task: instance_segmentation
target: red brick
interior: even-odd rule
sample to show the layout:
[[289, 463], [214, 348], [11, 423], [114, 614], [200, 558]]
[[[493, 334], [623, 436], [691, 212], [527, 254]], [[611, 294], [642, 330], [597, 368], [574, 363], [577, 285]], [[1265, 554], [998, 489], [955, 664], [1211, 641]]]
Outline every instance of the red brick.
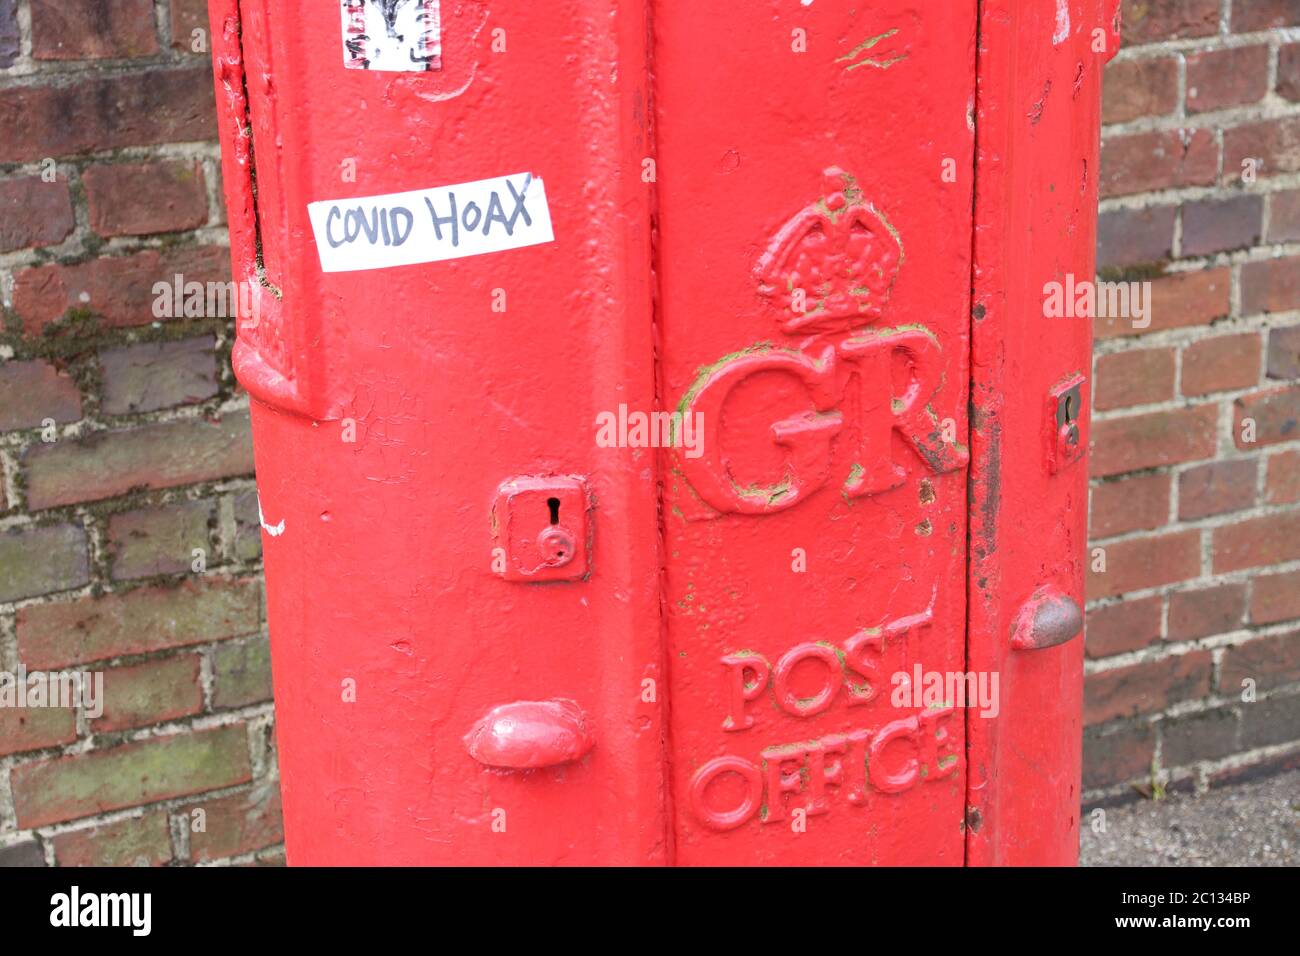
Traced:
[[1210, 36], [1218, 32], [1219, 14], [1219, 0], [1123, 0], [1121, 10], [1124, 45], [1128, 46], [1179, 38]]
[[1100, 339], [1152, 333], [1171, 329], [1210, 324], [1213, 320], [1226, 316], [1230, 310], [1231, 275], [1227, 268], [1220, 268], [1172, 275], [1150, 281], [1149, 326], [1143, 329], [1134, 328], [1132, 320], [1124, 317], [1099, 317], [1094, 322], [1094, 334]]
[[[1241, 397], [1234, 404], [1234, 424], [1233, 437], [1237, 448], [1244, 450], [1294, 440], [1300, 437], [1300, 385], [1252, 393]], [[1254, 442], [1245, 441], [1244, 421], [1247, 417], [1254, 421]]]
[[204, 52], [194, 50], [194, 30], [203, 31], [204, 48], [209, 52], [212, 46], [209, 36], [210, 25], [206, 0], [170, 0], [171, 47], [187, 52]]
[[1200, 533], [1195, 531], [1184, 531], [1115, 542], [1104, 546], [1106, 566], [1105, 572], [1094, 571], [1090, 560], [1087, 586], [1087, 598], [1093, 600], [1184, 581], [1197, 577], [1200, 572]]
[[1181, 250], [1183, 256], [1207, 256], [1215, 253], [1245, 248], [1258, 244], [1262, 235], [1263, 197], [1256, 195], [1246, 195], [1219, 200], [1207, 200], [1185, 203], [1183, 207], [1183, 228]]
[[212, 687], [212, 707], [219, 710], [272, 700], [272, 686], [269, 645], [265, 635], [257, 635], [241, 641], [225, 641], [213, 648], [211, 655]]
[[1199, 761], [1221, 759], [1240, 749], [1238, 734], [1239, 717], [1231, 707], [1212, 710], [1167, 719], [1160, 722], [1161, 743], [1161, 764], [1166, 767], [1180, 767]]
[[1276, 89], [1279, 95], [1292, 102], [1300, 101], [1300, 43], [1282, 45], [1279, 50], [1278, 72], [1277, 76]]
[[[0, 869], [19, 868], [35, 868], [46, 866], [44, 852], [39, 842], [34, 839], [26, 839], [19, 842], [0, 848]], [[0, 10], [6, 2], [12, 2], [12, 0], [0, 0]]]
[[1275, 258], [1247, 263], [1241, 266], [1241, 285], [1242, 311], [1245, 315], [1260, 312], [1281, 312], [1300, 308], [1300, 256], [1287, 258]]
[[1300, 570], [1281, 573], [1255, 576], [1252, 580], [1252, 589], [1250, 605], [1250, 619], [1252, 624], [1265, 625], [1300, 618]]
[[205, 62], [178, 68], [156, 68], [128, 74], [82, 78], [73, 83], [51, 83], [32, 86], [11, 86], [0, 91], [0, 128], [6, 131], [0, 139], [0, 163], [20, 163], [103, 150], [177, 142], [208, 141], [215, 137], [215, 97], [211, 69]]
[[1259, 384], [1262, 347], [1258, 333], [1251, 332], [1195, 341], [1184, 348], [1181, 387], [1184, 395], [1195, 396], [1250, 387]]
[[1160, 402], [1173, 397], [1175, 373], [1175, 349], [1137, 349], [1105, 355], [1097, 358], [1094, 397], [1094, 407], [1099, 410], [1109, 410], [1127, 406]]
[[1102, 117], [1104, 123], [1121, 123], [1144, 117], [1170, 114], [1177, 107], [1178, 93], [1177, 62], [1173, 57], [1153, 57], [1136, 60], [1116, 60], [1107, 65], [1104, 71]]
[[1189, 113], [1205, 112], [1258, 102], [1268, 92], [1269, 47], [1262, 44], [1256, 46], [1210, 50], [1188, 54], [1186, 59], [1187, 79], [1187, 107]]
[[103, 378], [101, 409], [105, 414], [118, 415], [150, 411], [200, 402], [216, 395], [219, 391], [216, 376], [215, 337], [209, 335], [189, 339], [133, 345], [104, 350], [100, 355]]
[[12, 527], [0, 532], [0, 601], [10, 601], [77, 588], [89, 582], [89, 561], [85, 533], [79, 524], [54, 524], [34, 527]]
[[196, 161], [176, 161], [172, 162], [103, 164], [90, 167], [83, 175], [91, 229], [103, 236], [142, 235], [193, 229], [206, 223], [208, 210], [205, 181], [201, 164]]
[[203, 550], [205, 567], [212, 550], [209, 539], [209, 524], [213, 518], [211, 501], [197, 500], [144, 508], [112, 515], [107, 522], [108, 550], [112, 576], [121, 580], [165, 574], [189, 573], [194, 570], [194, 549]]
[[1254, 458], [1228, 461], [1218, 461], [1188, 469], [1179, 476], [1179, 519], [1185, 521], [1191, 521], [1254, 506], [1259, 466]]
[[1233, 33], [1243, 33], [1270, 30], [1280, 27], [1300, 25], [1300, 7], [1292, 0], [1233, 0], [1231, 14], [1230, 25]]
[[96, 733], [144, 726], [198, 713], [203, 709], [203, 693], [200, 683], [200, 657], [195, 654], [183, 654], [173, 657], [109, 669], [104, 672], [104, 706], [102, 716], [89, 722], [91, 730]]
[[1097, 269], [1157, 262], [1169, 259], [1172, 254], [1173, 236], [1177, 207], [1170, 205], [1115, 210], [1099, 214], [1097, 229]]
[[26, 829], [248, 782], [251, 778], [245, 725], [235, 725], [152, 739], [111, 748], [20, 766], [11, 771], [13, 803], [19, 827]]
[[1232, 582], [1195, 590], [1175, 592], [1169, 596], [1168, 633], [1167, 639], [1171, 641], [1191, 640], [1230, 632], [1240, 628], [1245, 613], [1246, 603], [1246, 583]]
[[1269, 329], [1268, 338], [1268, 354], [1266, 366], [1266, 373], [1269, 378], [1278, 379], [1300, 379], [1300, 325], [1295, 326], [1275, 327]]
[[1086, 615], [1085, 648], [1087, 657], [1096, 659], [1137, 650], [1162, 640], [1162, 598], [1158, 594], [1137, 600], [1129, 600], [1089, 610]]
[[[147, 325], [167, 316], [155, 314], [155, 305], [159, 298], [153, 289], [158, 282], [173, 285], [175, 274], [182, 274], [187, 282], [229, 282], [229, 251], [220, 247], [199, 246], [168, 249], [149, 249], [123, 256], [91, 259], [76, 265], [48, 264], [16, 270], [14, 277], [13, 306], [28, 334], [34, 334], [63, 317], [70, 310], [83, 310], [100, 317], [104, 326], [115, 327]], [[170, 289], [165, 304], [171, 308]]]
[[95, 432], [83, 439], [32, 446], [21, 461], [26, 478], [29, 507], [37, 509], [114, 497], [138, 488], [162, 488], [251, 474], [253, 466], [247, 413], [231, 413], [219, 421], [192, 419], [106, 432]]
[[75, 708], [20, 708], [0, 706], [0, 756], [58, 746], [72, 742], [77, 737]]
[[[1267, 690], [1300, 680], [1300, 630], [1292, 633], [1257, 638], [1226, 649], [1222, 663], [1220, 675], [1221, 686], [1225, 694], [1240, 694], [1242, 687], [1242, 680], [1253, 679], [1258, 690]], [[1296, 727], [1296, 736], [1300, 739], [1300, 727]]]
[[67, 178], [59, 175], [51, 182], [44, 181], [39, 174], [12, 178], [0, 182], [0, 253], [26, 248], [46, 246], [60, 243], [73, 231], [75, 224]]
[[20, 33], [17, 21], [17, 0], [0, 0], [0, 70], [8, 67], [20, 56]]
[[70, 376], [44, 361], [9, 361], [0, 363], [0, 431], [42, 427], [47, 418], [57, 422], [71, 422], [79, 420], [82, 414], [80, 390]]
[[1216, 452], [1217, 406], [1206, 405], [1195, 407], [1134, 415], [1092, 423], [1091, 443], [1091, 475], [1101, 477], [1188, 461], [1213, 458]]
[[1101, 144], [1100, 194], [1105, 197], [1185, 186], [1213, 184], [1218, 168], [1218, 148], [1213, 132], [1207, 129], [1191, 129], [1141, 133], [1106, 138]]
[[38, 60], [64, 60], [138, 57], [153, 54], [159, 50], [151, 0], [31, 0], [33, 57]]
[[1103, 730], [1089, 729], [1083, 736], [1083, 786], [1085, 790], [1100, 788], [1138, 778], [1148, 778], [1154, 760], [1155, 730], [1153, 723], [1143, 723], [1110, 727]]
[[142, 816], [58, 834], [52, 838], [57, 866], [92, 866], [113, 867], [136, 866], [161, 866], [171, 861], [172, 855], [168, 817], [164, 812], [152, 812]]
[[1256, 159], [1259, 163], [1255, 171], [1257, 176], [1266, 176], [1300, 170], [1300, 117], [1253, 122], [1224, 131], [1223, 175], [1225, 184], [1241, 180], [1244, 160]]
[[1283, 451], [1268, 457], [1265, 492], [1265, 501], [1269, 504], [1283, 504], [1300, 502], [1300, 451]]
[[274, 781], [240, 794], [198, 802], [186, 807], [186, 815], [193, 821], [195, 809], [203, 809], [205, 830], [190, 834], [191, 858], [198, 863], [248, 853], [282, 842], [281, 803], [278, 785]]
[[1269, 239], [1276, 242], [1300, 240], [1300, 190], [1279, 191], [1271, 194]]
[[1158, 528], [1168, 523], [1171, 476], [1166, 474], [1145, 474], [1095, 485], [1091, 492], [1090, 533], [1092, 538], [1099, 539], [1137, 530]]
[[1216, 528], [1213, 533], [1213, 569], [1216, 574], [1281, 563], [1300, 559], [1300, 511], [1242, 520], [1234, 524]]
[[1087, 725], [1098, 724], [1112, 719], [1162, 711], [1171, 704], [1204, 696], [1210, 692], [1212, 662], [1210, 651], [1194, 651], [1190, 653], [1089, 674], [1084, 687], [1084, 720]]
[[1300, 724], [1300, 695], [1275, 695], [1242, 707], [1242, 730], [1241, 739], [1243, 749], [1251, 749], [1296, 741]]
[[17, 612], [17, 639], [21, 658], [29, 669], [49, 669], [252, 634], [260, 628], [260, 582], [209, 577], [198, 580], [188, 580], [176, 587], [148, 587], [69, 602], [28, 605]]

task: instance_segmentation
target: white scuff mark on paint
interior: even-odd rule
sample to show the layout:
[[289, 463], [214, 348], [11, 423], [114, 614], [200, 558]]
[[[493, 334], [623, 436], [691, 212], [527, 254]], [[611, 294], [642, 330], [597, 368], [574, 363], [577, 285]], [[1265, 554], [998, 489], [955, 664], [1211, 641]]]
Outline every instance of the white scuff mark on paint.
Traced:
[[1069, 0], [1056, 0], [1056, 8], [1055, 31], [1052, 38], [1053, 45], [1057, 46], [1067, 40], [1070, 34], [1070, 23]]
[[472, 182], [375, 196], [311, 202], [308, 209], [323, 272], [357, 271], [426, 263], [502, 251], [555, 241], [543, 180], [527, 172]]
[[273, 526], [267, 523], [263, 513], [259, 498], [258, 502], [259, 522], [262, 529], [272, 537], [278, 537], [285, 531], [285, 519], [282, 519], [278, 524]]
[[801, 5], [807, 7], [812, 5], [813, 0], [800, 0]]

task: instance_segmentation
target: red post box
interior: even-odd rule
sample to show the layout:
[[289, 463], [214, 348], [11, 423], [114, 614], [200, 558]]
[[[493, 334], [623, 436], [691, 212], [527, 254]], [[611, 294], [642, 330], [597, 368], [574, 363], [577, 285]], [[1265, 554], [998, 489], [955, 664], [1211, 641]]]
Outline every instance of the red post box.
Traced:
[[1072, 862], [1077, 852], [1089, 321], [1046, 316], [1045, 286], [1066, 276], [1092, 279], [1101, 66], [1119, 48], [1117, 0], [637, 2], [498, 4], [485, 0], [210, 0], [234, 276], [249, 289], [232, 363], [252, 402], [289, 863], [984, 864]]

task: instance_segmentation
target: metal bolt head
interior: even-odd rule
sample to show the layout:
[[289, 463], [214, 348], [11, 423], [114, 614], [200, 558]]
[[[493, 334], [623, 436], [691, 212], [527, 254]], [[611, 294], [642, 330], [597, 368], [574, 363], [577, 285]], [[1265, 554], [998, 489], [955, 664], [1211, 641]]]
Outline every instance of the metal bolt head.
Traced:
[[543, 530], [538, 537], [538, 546], [547, 565], [553, 567], [560, 567], [572, 561], [577, 549], [576, 543], [571, 533], [562, 527], [558, 526], [552, 526]]

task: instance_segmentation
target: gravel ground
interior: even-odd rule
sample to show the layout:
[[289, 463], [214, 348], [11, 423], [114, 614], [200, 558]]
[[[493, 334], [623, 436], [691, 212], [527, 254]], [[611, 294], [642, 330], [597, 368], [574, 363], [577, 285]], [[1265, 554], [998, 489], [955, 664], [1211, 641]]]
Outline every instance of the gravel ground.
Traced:
[[1300, 866], [1300, 771], [1292, 771], [1253, 782], [1213, 790], [1201, 796], [1176, 794], [1159, 801], [1148, 801], [1105, 809], [1106, 833], [1093, 832], [1091, 810], [1082, 815], [1081, 866]]

